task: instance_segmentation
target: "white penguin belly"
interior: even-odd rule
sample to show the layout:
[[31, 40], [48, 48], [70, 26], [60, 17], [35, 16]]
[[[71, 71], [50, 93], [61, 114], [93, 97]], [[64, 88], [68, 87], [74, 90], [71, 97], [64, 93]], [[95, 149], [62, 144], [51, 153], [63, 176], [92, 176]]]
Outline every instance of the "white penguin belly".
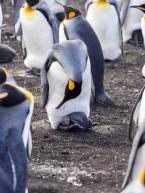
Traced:
[[66, 37], [64, 31], [64, 26], [63, 21], [60, 25], [59, 30], [59, 42], [61, 42], [66, 41]]
[[136, 155], [136, 159], [135, 160], [133, 169], [131, 179], [132, 177], [132, 180], [136, 179], [138, 177], [139, 173], [141, 170], [141, 169], [145, 168], [145, 144], [141, 146], [138, 150]]
[[27, 51], [27, 56], [24, 62], [25, 65], [30, 68], [34, 67], [39, 69], [43, 67], [45, 62], [50, 48], [52, 47], [53, 43], [53, 35], [52, 30], [46, 19], [40, 11], [35, 10], [35, 13], [31, 14], [26, 14], [23, 7], [20, 11], [20, 16], [22, 27], [23, 35]]
[[98, 6], [94, 4], [93, 4], [89, 7], [88, 12], [86, 18], [94, 30], [101, 44], [102, 50], [103, 50], [103, 54], [105, 59], [113, 60], [119, 57], [121, 53], [120, 45], [120, 30], [118, 17], [115, 9], [112, 5]]
[[143, 18], [142, 16], [141, 23], [141, 27], [144, 41], [144, 47], [145, 45], [145, 15]]
[[[2, 24], [3, 17], [2, 14], [1, 2], [0, 5], [0, 27]], [[0, 30], [0, 44], [1, 42], [1, 28]]]
[[141, 126], [144, 121], [145, 123], [145, 92], [144, 90], [142, 97], [139, 111], [138, 125], [139, 126]]
[[[123, 41], [126, 42], [130, 39], [131, 39], [133, 31], [140, 29], [141, 29], [141, 18], [142, 18], [144, 13], [141, 11], [137, 9], [133, 8], [128, 8], [128, 10], [124, 24], [122, 29], [123, 33]], [[130, 0], [130, 4], [129, 7], [135, 5], [140, 5], [145, 3], [145, 1], [143, 0], [132, 0], [131, 2]]]
[[61, 121], [63, 117], [74, 112], [83, 112], [88, 118], [90, 111], [90, 104], [91, 86], [91, 78], [90, 67], [90, 63], [88, 63], [84, 73], [83, 74], [82, 90], [79, 96], [66, 102], [58, 109], [56, 109], [56, 108], [61, 101], [64, 95], [65, 89], [68, 82], [69, 78], [62, 68], [58, 62], [53, 62], [49, 70], [48, 75], [49, 89], [49, 93], [48, 104], [47, 102], [46, 108], [51, 126], [53, 129], [57, 129], [57, 127]]

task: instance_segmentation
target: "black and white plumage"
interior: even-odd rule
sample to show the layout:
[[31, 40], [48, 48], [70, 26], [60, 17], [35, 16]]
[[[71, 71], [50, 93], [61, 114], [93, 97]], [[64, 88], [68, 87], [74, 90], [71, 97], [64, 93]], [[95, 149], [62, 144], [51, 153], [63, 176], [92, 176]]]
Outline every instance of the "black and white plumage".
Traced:
[[90, 63], [85, 44], [79, 40], [68, 40], [68, 41], [57, 44], [54, 45], [50, 51], [47, 60], [43, 69], [42, 70], [41, 78], [42, 82], [41, 84], [42, 88], [43, 107], [46, 107], [47, 112], [50, 123], [53, 129], [62, 129], [67, 130], [75, 128], [79, 128], [83, 130], [87, 129], [88, 125], [88, 118], [90, 111], [91, 82]]

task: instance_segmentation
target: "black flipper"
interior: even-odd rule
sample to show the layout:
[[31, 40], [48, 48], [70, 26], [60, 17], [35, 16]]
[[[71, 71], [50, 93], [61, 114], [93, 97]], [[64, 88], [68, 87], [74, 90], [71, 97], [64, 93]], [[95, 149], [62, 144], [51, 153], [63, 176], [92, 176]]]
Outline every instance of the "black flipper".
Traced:
[[52, 29], [53, 33], [53, 39], [54, 43], [58, 43], [59, 41], [59, 31], [56, 17], [54, 15], [50, 9], [49, 9], [48, 5], [44, 2], [43, 1], [39, 3], [35, 6], [32, 7], [35, 8], [42, 13], [48, 22]]
[[138, 126], [138, 119], [140, 106], [141, 100], [145, 87], [145, 85], [141, 90], [138, 96], [135, 104], [132, 110], [131, 117], [129, 125], [129, 140], [132, 141], [135, 134], [135, 132], [134, 134], [135, 130], [137, 130]]
[[123, 189], [128, 185], [132, 172], [132, 171], [136, 157], [137, 151], [141, 144], [142, 145], [144, 142], [145, 144], [145, 141], [142, 140], [144, 140], [145, 130], [145, 124], [143, 123], [139, 129], [138, 127], [138, 130], [134, 138], [131, 151], [129, 158], [127, 171], [122, 185], [122, 189]]

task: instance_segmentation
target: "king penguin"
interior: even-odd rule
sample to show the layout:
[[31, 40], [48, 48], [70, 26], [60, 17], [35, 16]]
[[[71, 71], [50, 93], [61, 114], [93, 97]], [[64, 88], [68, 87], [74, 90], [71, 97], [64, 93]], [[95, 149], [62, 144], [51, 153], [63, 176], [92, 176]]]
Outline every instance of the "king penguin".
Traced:
[[[141, 27], [143, 38], [144, 48], [145, 46], [145, 1], [144, 4], [143, 4], [136, 6], [131, 6], [131, 8], [136, 8], [143, 12], [144, 14], [142, 18], [141, 19]], [[142, 74], [145, 78], [145, 64], [142, 69]]]
[[40, 2], [38, 1], [40, 0], [27, 0], [27, 4], [22, 8], [20, 10], [20, 22], [21, 20], [23, 38], [25, 43], [26, 49], [24, 63], [27, 67], [31, 69], [34, 68], [41, 69], [43, 66], [47, 57], [50, 48], [52, 47], [53, 43], [57, 43], [58, 41], [58, 27], [56, 19], [47, 5], [44, 1]]
[[[0, 141], [0, 172], [5, 172], [7, 179], [7, 184], [10, 180], [10, 186], [11, 192], [20, 193], [25, 193], [26, 189], [27, 179], [27, 161], [31, 153], [32, 143], [30, 127], [31, 129], [31, 119], [33, 111], [33, 107], [34, 103], [32, 94], [28, 91], [20, 87], [15, 84], [8, 82], [4, 82], [0, 87], [0, 121], [1, 125], [0, 136], [1, 136]], [[1, 170], [2, 167], [2, 171]]]
[[131, 6], [135, 6], [139, 5], [144, 4], [144, 0], [126, 0], [124, 1], [123, 2], [120, 16], [121, 18], [122, 27], [123, 37], [123, 41], [127, 43], [130, 43], [137, 46], [143, 47], [143, 38], [141, 30], [141, 26], [140, 21], [141, 23], [141, 19], [143, 16], [143, 12], [142, 12], [139, 10], [130, 8]]
[[90, 25], [85, 18], [84, 18], [79, 10], [72, 7], [63, 6], [65, 11], [65, 19], [61, 24], [59, 30], [59, 35], [60, 41], [70, 40], [79, 39], [83, 41], [86, 45], [90, 60], [91, 66], [91, 70], [94, 88], [95, 101], [100, 104], [105, 106], [114, 104], [112, 100], [105, 94], [104, 89], [103, 81], [104, 77], [104, 60], [101, 46], [99, 41], [95, 33]]
[[138, 96], [132, 111], [131, 116], [129, 127], [129, 139], [132, 140], [133, 140], [133, 138], [136, 132], [138, 127], [140, 127], [143, 122], [145, 122], [145, 85], [141, 90]]
[[110, 1], [110, 3], [106, 0], [99, 0], [89, 5], [86, 17], [87, 20], [90, 24], [94, 30], [101, 44], [102, 49], [103, 51], [104, 59], [112, 61], [118, 58], [121, 54], [122, 39], [121, 32], [121, 27], [118, 9], [115, 3], [115, 1], [111, 3]]
[[[1, 1], [0, 2], [0, 26], [2, 26], [3, 18], [2, 12]], [[0, 44], [1, 42], [1, 27], [0, 29]]]
[[90, 113], [90, 107], [91, 85], [91, 79], [90, 64], [86, 46], [82, 41], [78, 40], [69, 40], [64, 42], [54, 45], [50, 51], [46, 62], [41, 74], [41, 81], [43, 101], [43, 107], [46, 107], [47, 112], [50, 123], [52, 128], [55, 129], [66, 130], [70, 130], [77, 129], [86, 130], [88, 126], [88, 117]]
[[[123, 182], [122, 189], [124, 189], [123, 193], [127, 193], [127, 191], [125, 191], [125, 187], [126, 189], [126, 190], [130, 188], [136, 188], [136, 189], [131, 189], [133, 190], [129, 192], [138, 192], [137, 190], [137, 187], [133, 186], [136, 182], [136, 186], [138, 181], [137, 179], [139, 175], [143, 168], [144, 170], [145, 168], [145, 122], [143, 121], [140, 126], [139, 126], [136, 134], [133, 141], [131, 152], [129, 158], [127, 171]], [[142, 186], [144, 190], [145, 192], [145, 187], [143, 186]], [[141, 187], [141, 182], [140, 185]], [[143, 179], [145, 180], [145, 178]], [[144, 182], [145, 185], [145, 181]], [[131, 185], [132, 184], [132, 187]]]
[[0, 85], [6, 82], [10, 82], [16, 84], [16, 82], [12, 75], [9, 71], [7, 71], [9, 70], [4, 67], [0, 67]]

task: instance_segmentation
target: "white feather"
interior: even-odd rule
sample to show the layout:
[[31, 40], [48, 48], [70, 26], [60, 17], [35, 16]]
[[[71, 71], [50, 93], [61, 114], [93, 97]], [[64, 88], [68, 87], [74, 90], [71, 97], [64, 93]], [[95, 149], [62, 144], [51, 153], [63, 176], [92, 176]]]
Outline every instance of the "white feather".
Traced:
[[121, 43], [120, 35], [120, 31], [119, 22], [116, 10], [115, 10], [114, 6], [108, 4], [103, 6], [97, 6], [96, 3], [92, 3], [94, 4], [90, 5], [88, 10], [86, 18], [94, 30], [96, 34], [97, 35], [102, 47], [103, 53], [105, 59], [113, 60], [118, 58], [121, 54], [121, 46], [120, 41]]

